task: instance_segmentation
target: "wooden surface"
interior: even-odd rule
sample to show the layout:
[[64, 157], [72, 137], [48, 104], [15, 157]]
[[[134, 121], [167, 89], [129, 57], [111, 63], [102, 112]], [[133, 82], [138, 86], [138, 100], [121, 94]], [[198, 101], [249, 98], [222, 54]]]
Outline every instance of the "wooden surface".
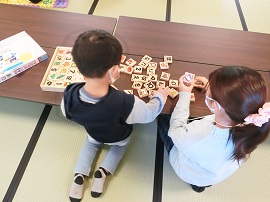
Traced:
[[48, 66], [56, 46], [65, 46], [72, 47], [77, 36], [83, 32], [92, 29], [102, 29], [112, 33], [115, 27], [116, 22], [116, 18], [101, 17], [89, 15], [79, 14], [57, 11], [28, 7], [3, 4], [0, 4], [0, 40], [1, 40], [25, 30], [30, 36], [34, 38], [37, 42], [47, 53], [49, 57], [48, 59], [18, 75], [0, 84], [0, 96], [26, 100], [50, 104], [55, 104], [59, 105], [62, 97], [62, 93], [46, 92], [41, 90], [40, 85], [44, 74]]
[[[158, 66], [156, 73], [158, 76], [158, 81], [162, 72], [166, 72], [171, 74], [170, 78], [176, 80], [186, 72], [190, 72], [195, 74], [197, 76], [203, 76], [207, 78], [210, 73], [221, 66], [194, 63], [178, 61], [174, 60], [172, 64], [170, 64], [170, 68], [167, 70], [161, 70]], [[194, 88], [192, 91], [195, 95], [195, 102], [191, 102], [190, 107], [190, 117], [198, 117], [207, 115], [211, 113], [205, 104], [205, 95], [198, 89]], [[131, 75], [123, 73], [121, 73], [120, 78], [113, 84], [120, 90], [131, 90], [132, 88]], [[162, 112], [164, 114], [171, 114], [178, 100], [178, 96], [172, 100], [169, 96]], [[260, 72], [266, 81], [268, 86], [270, 86], [269, 72]], [[139, 62], [143, 56], [126, 55], [127, 59], [131, 58]], [[153, 58], [153, 62], [160, 62], [163, 60], [159, 58]], [[146, 102], [150, 101], [148, 97], [144, 97], [146, 98], [141, 98]], [[134, 94], [138, 96], [137, 90], [133, 89]], [[143, 70], [143, 75], [146, 75], [146, 70]], [[270, 95], [268, 94], [268, 100], [270, 100]], [[166, 81], [166, 85], [168, 85], [168, 81]]]
[[193, 62], [220, 65], [241, 65], [257, 69], [270, 70], [270, 35], [258, 33], [210, 27], [177, 23], [171, 23], [160, 21], [135, 18], [121, 16], [119, 18], [115, 35], [120, 41], [123, 46], [124, 52], [128, 54], [135, 54], [142, 55], [147, 54], [153, 57], [159, 57], [162, 55], [172, 55], [175, 60], [189, 61]]
[[[270, 35], [226, 29], [216, 28], [178, 23], [171, 23], [160, 21], [126, 17], [121, 16], [118, 21], [117, 27], [114, 35], [119, 39], [123, 47], [124, 53], [129, 54], [133, 58], [140, 58], [144, 55], [148, 55], [157, 58], [161, 61], [164, 55], [172, 55], [174, 60], [168, 72], [172, 74], [172, 79], [177, 79], [187, 71], [199, 76], [204, 76], [208, 78], [208, 74], [215, 69], [223, 65], [243, 65], [258, 70], [270, 71]], [[203, 116], [210, 113], [204, 103], [204, 96], [196, 89], [192, 89], [195, 94], [196, 101], [191, 103], [190, 112], [190, 116], [195, 117]], [[173, 99], [169, 98], [162, 112], [166, 114], [171, 114], [178, 98]], [[119, 88], [122, 89], [121, 86], [129, 86], [130, 79], [125, 75], [119, 81]], [[269, 72], [260, 72], [266, 81], [268, 86], [270, 86]], [[267, 100], [270, 100], [269, 94]], [[144, 98], [145, 102], [148, 99]]]
[[[219, 67], [218, 66], [198, 64], [194, 63], [185, 62], [177, 61], [173, 61], [168, 70], [160, 70], [159, 65], [156, 72], [158, 76], [158, 81], [162, 72], [166, 72], [171, 74], [170, 79], [177, 79], [186, 72], [191, 72], [197, 75], [208, 77], [208, 74], [212, 71]], [[191, 116], [202, 116], [208, 114], [210, 112], [207, 108], [204, 103], [204, 96], [197, 88], [192, 91], [195, 95], [196, 101], [191, 103], [191, 113], [190, 111]], [[116, 81], [114, 85], [120, 90], [127, 90], [132, 89], [131, 75], [126, 74], [122, 72], [120, 78]], [[178, 95], [175, 99], [168, 97], [167, 101], [162, 112], [164, 114], [171, 114], [175, 106], [179, 96]], [[131, 57], [133, 59], [139, 62], [141, 60], [142, 56], [127, 55], [127, 59]], [[153, 58], [153, 62], [160, 62], [164, 60], [157, 58]], [[148, 97], [144, 97], [146, 98], [141, 98], [146, 102], [150, 101]], [[134, 94], [138, 96], [137, 90], [133, 89]], [[142, 74], [146, 75], [146, 70], [143, 70]], [[166, 85], [168, 85], [168, 81], [166, 81]]]
[[92, 29], [102, 29], [111, 33], [113, 32], [116, 23], [116, 19], [114, 18], [105, 17], [74, 13], [57, 11], [35, 8], [4, 4], [0, 4], [0, 26], [1, 30], [0, 35], [0, 40], [4, 39], [10, 36], [20, 32], [25, 31], [31, 36], [43, 47], [51, 47], [55, 48], [57, 46], [73, 46], [74, 42], [78, 35], [85, 31]]
[[[173, 63], [169, 69], [164, 71], [170, 73], [172, 79], [177, 79], [187, 71], [198, 75], [207, 77], [210, 72], [222, 65], [229, 65], [233, 64], [244, 65], [256, 69], [268, 70], [270, 66], [270, 35], [200, 26], [143, 19], [127, 17], [120, 17], [116, 28], [115, 35], [121, 43], [128, 58], [131, 57], [138, 61], [145, 55], [150, 55], [156, 63], [163, 60], [164, 55], [173, 55]], [[1, 96], [59, 105], [62, 97], [62, 93], [48, 92], [41, 91], [40, 83], [47, 68], [56, 46], [72, 46], [77, 36], [82, 32], [89, 29], [97, 28], [106, 30], [112, 33], [117, 19], [103, 17], [46, 10], [41, 9], [0, 4], [0, 40], [24, 30], [30, 34], [45, 50], [49, 54], [49, 59], [35, 66], [19, 75], [8, 80], [0, 85], [0, 96]], [[191, 103], [190, 116], [195, 117], [206, 115], [209, 111], [204, 104], [204, 95], [194, 88], [196, 101]], [[126, 75], [122, 73], [120, 78], [115, 84], [119, 90], [131, 89], [130, 75]], [[167, 114], [171, 114], [178, 99], [178, 96], [174, 99], [169, 97], [162, 113]], [[269, 72], [261, 72], [269, 87], [270, 85]], [[158, 68], [157, 74], [160, 76], [161, 70]], [[32, 16], [40, 16], [36, 19]], [[148, 97], [143, 100], [148, 101]]]
[[[50, 92], [46, 92], [41, 90], [40, 85], [44, 74], [49, 64], [50, 58], [40, 63], [12, 78], [0, 84], [0, 95], [6, 97], [27, 100], [32, 101], [49, 104], [55, 104], [59, 105], [62, 97], [62, 93]], [[43, 47], [49, 56], [53, 56], [54, 48], [45, 48]]]

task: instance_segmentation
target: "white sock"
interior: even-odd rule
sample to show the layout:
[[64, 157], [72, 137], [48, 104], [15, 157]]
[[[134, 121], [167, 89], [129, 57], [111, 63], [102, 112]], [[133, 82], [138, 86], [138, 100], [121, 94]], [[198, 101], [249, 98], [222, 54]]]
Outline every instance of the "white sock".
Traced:
[[83, 181], [84, 180], [84, 176], [82, 174], [79, 174], [75, 175], [73, 182], [70, 189], [69, 197], [71, 202], [76, 202], [81, 200], [83, 193], [83, 183], [77, 184], [75, 181], [76, 179], [80, 177], [80, 179], [81, 177]]
[[91, 190], [91, 196], [95, 198], [99, 197], [102, 194], [104, 182], [105, 182], [106, 175], [102, 169], [100, 168], [95, 172], [94, 176], [94, 180]]

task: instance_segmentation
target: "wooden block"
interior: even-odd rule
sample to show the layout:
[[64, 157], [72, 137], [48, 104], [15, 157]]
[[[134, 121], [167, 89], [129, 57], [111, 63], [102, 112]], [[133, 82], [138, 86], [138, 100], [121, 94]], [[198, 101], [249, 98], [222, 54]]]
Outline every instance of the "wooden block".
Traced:
[[170, 79], [169, 82], [169, 87], [171, 87], [178, 88], [179, 84], [178, 86], [178, 80], [176, 80]]
[[150, 75], [148, 76], [148, 80], [153, 82], [157, 82], [157, 75], [155, 74]]
[[133, 82], [137, 81], [141, 81], [141, 75], [139, 74], [132, 74], [131, 77], [131, 81]]
[[55, 86], [56, 88], [60, 88], [64, 87], [64, 81], [55, 81]]
[[74, 78], [74, 82], [81, 82], [86, 80], [84, 78], [83, 75], [80, 74], [76, 74]]
[[138, 94], [140, 98], [147, 97], [148, 96], [148, 92], [146, 88], [142, 88], [144, 89], [138, 89]]
[[190, 80], [195, 78], [195, 74], [189, 73], [190, 72], [185, 72], [185, 78], [186, 82], [190, 82]]
[[169, 63], [167, 64], [172, 63], [172, 56], [169, 56], [165, 55], [164, 58], [164, 62]]
[[141, 88], [143, 85], [143, 83], [135, 81], [136, 82], [133, 82], [132, 88], [137, 90], [141, 89]]
[[169, 91], [169, 96], [172, 98], [174, 98], [179, 94], [178, 91], [177, 92], [174, 88], [170, 88]]
[[151, 90], [155, 89], [155, 85], [150, 81], [151, 82], [148, 82], [143, 85], [147, 90]]
[[157, 81], [156, 86], [156, 88], [160, 88], [161, 87], [165, 88], [166, 86], [165, 81]]
[[123, 55], [121, 57], [121, 63], [124, 63], [125, 59], [127, 58], [125, 57], [127, 56]]
[[191, 93], [190, 101], [195, 101], [195, 97], [194, 93]]
[[124, 90], [125, 93], [129, 94], [133, 94], [133, 90]]
[[69, 70], [68, 74], [76, 75], [75, 74], [77, 73], [78, 69], [73, 67], [72, 66]]
[[46, 86], [51, 87], [55, 86], [55, 81], [51, 80], [48, 80], [47, 78], [46, 82]]
[[165, 69], [169, 69], [169, 67], [168, 63], [164, 62], [160, 62], [159, 65], [160, 65], [160, 69], [164, 70]]
[[155, 91], [156, 90], [149, 90], [148, 93], [148, 97], [150, 98], [154, 95]]
[[147, 81], [148, 83], [148, 75], [140, 75], [140, 82], [146, 83]]
[[126, 66], [124, 69], [124, 73], [129, 74], [131, 75], [133, 71], [133, 67], [131, 66]]
[[72, 83], [73, 82], [64, 82], [63, 87], [67, 87], [68, 85]]
[[60, 67], [57, 71], [57, 73], [62, 74], [67, 74], [68, 72], [68, 68], [66, 67]]
[[151, 62], [152, 59], [153, 58], [147, 55], [146, 55], [142, 58], [142, 62], [143, 61], [147, 63]]
[[149, 62], [148, 64], [148, 68], [149, 67], [157, 69], [157, 67], [158, 63], [156, 62]]
[[170, 74], [165, 72], [162, 72], [160, 78], [162, 80], [168, 81], [170, 77]]
[[137, 65], [141, 66], [144, 70], [145, 69], [148, 67], [148, 63], [144, 62], [146, 61], [142, 61]]
[[148, 75], [153, 74], [155, 74], [156, 69], [154, 68], [149, 68], [148, 66], [147, 71], [147, 73]]
[[129, 59], [124, 63], [129, 66], [134, 66], [137, 62], [133, 59], [131, 58]]
[[72, 82], [75, 76], [73, 75], [66, 75], [64, 80], [67, 82]]
[[124, 73], [127, 66], [128, 65], [120, 64], [120, 72]]
[[141, 74], [143, 69], [141, 66], [134, 66], [133, 71], [133, 72], [137, 74]]

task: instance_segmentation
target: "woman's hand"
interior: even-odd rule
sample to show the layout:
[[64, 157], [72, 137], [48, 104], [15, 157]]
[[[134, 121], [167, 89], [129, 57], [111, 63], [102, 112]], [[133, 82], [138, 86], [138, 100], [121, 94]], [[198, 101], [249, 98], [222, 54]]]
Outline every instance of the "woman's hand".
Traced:
[[191, 92], [194, 86], [194, 83], [195, 81], [192, 77], [188, 83], [186, 79], [185, 80], [185, 75], [182, 75], [179, 79], [179, 92]]
[[208, 85], [208, 79], [204, 77], [200, 76], [196, 76], [195, 78], [194, 87], [198, 88], [203, 89], [207, 86], [205, 85]]

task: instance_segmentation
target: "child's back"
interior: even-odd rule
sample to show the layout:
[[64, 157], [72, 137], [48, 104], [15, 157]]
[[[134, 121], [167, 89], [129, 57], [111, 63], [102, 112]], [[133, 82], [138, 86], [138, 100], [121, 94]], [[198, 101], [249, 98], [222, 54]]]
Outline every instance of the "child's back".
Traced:
[[85, 176], [89, 176], [93, 160], [98, 150], [102, 144], [106, 144], [110, 145], [110, 149], [104, 161], [94, 175], [95, 179], [91, 192], [92, 197], [98, 197], [102, 194], [103, 186], [105, 179], [108, 174], [113, 174], [125, 152], [129, 143], [133, 127], [132, 123], [148, 123], [154, 120], [162, 110], [168, 94], [168, 87], [164, 89], [158, 89], [147, 104], [136, 96], [124, 93], [110, 86], [119, 76], [119, 67], [122, 54], [122, 48], [117, 39], [107, 32], [100, 30], [92, 30], [82, 34], [77, 38], [72, 51], [73, 58], [79, 70], [85, 78], [85, 82], [69, 85], [65, 90], [61, 106], [64, 115], [69, 119], [85, 127], [88, 135], [86, 140], [83, 146], [76, 165], [74, 169], [75, 176], [70, 191], [70, 201], [77, 201], [82, 198], [83, 184]]

